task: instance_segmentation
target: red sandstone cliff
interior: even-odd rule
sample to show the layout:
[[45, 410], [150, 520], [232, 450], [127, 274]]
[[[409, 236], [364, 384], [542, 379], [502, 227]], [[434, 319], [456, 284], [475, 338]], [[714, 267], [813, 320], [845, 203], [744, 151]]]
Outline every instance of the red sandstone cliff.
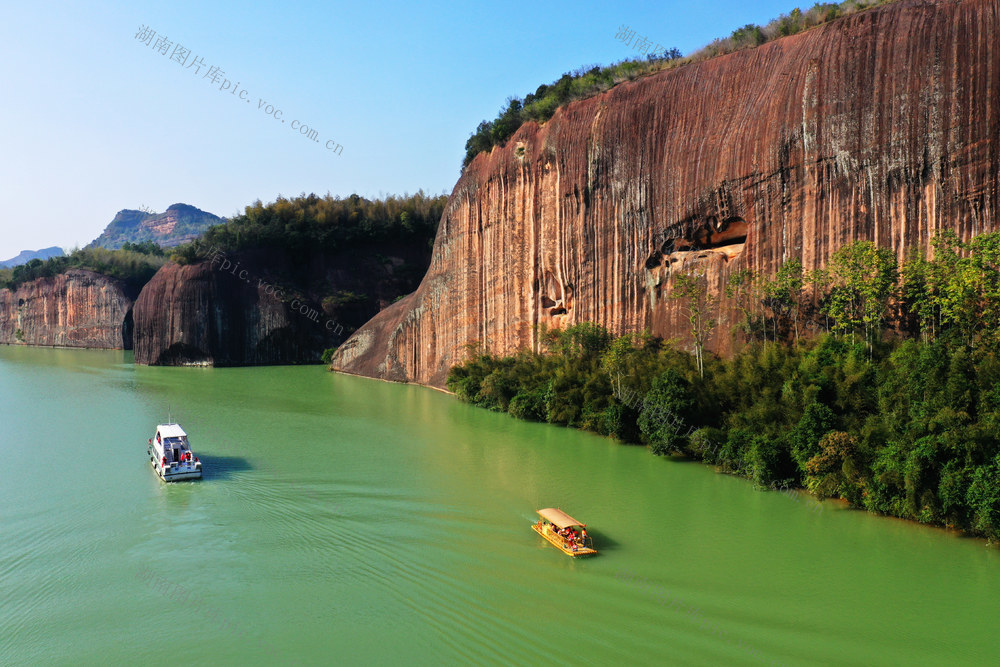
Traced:
[[191, 265], [165, 264], [142, 290], [135, 304], [135, 361], [140, 364], [159, 365], [203, 364], [221, 366], [320, 362], [323, 351], [342, 342], [345, 336], [401, 295], [414, 289], [430, 257], [426, 246], [392, 242], [354, 245], [339, 251], [292, 254], [265, 249], [217, 255], [216, 262], [206, 261]]
[[88, 270], [72, 269], [62, 274], [25, 283], [14, 290], [0, 289], [0, 343], [114, 349], [132, 349], [132, 300], [126, 287], [119, 281]]
[[[900, 253], [947, 227], [967, 236], [997, 227], [1000, 145], [1000, 0], [905, 0], [762, 46], [623, 84], [599, 96], [569, 104], [544, 125], [524, 125], [505, 146], [479, 156], [464, 170], [441, 220], [430, 269], [416, 292], [382, 312], [348, 339], [334, 358], [334, 370], [442, 386], [449, 366], [463, 359], [463, 344], [479, 340], [487, 351], [505, 353], [536, 344], [535, 324], [563, 326], [583, 321], [599, 322], [617, 333], [647, 329], [668, 338], [685, 332], [676, 301], [668, 301], [672, 270], [703, 272], [711, 291], [719, 294], [730, 271], [745, 267], [771, 273], [787, 259], [799, 257], [807, 270], [822, 266], [837, 246], [867, 238]], [[733, 306], [722, 300], [715, 349], [726, 345]]]
[[296, 333], [294, 316], [274, 294], [259, 286], [256, 277], [249, 283], [207, 262], [186, 266], [167, 263], [141, 291], [135, 310], [136, 337], [135, 358], [137, 363], [156, 365], [195, 364], [226, 365], [292, 362], [296, 360], [304, 341]]

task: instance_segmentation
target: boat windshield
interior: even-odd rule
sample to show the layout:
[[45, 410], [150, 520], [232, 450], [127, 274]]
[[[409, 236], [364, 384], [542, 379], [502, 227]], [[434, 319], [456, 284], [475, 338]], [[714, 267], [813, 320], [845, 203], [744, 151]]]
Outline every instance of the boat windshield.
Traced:
[[176, 446], [182, 446], [186, 444], [184, 439], [179, 437], [171, 437], [163, 439], [164, 445], [169, 447]]

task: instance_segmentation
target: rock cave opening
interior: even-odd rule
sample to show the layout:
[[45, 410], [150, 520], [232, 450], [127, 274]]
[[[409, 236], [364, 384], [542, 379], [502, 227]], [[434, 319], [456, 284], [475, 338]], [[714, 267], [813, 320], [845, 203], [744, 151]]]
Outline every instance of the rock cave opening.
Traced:
[[132, 350], [134, 346], [134, 330], [133, 309], [130, 307], [125, 316], [121, 326], [122, 344], [122, 349], [127, 350]]

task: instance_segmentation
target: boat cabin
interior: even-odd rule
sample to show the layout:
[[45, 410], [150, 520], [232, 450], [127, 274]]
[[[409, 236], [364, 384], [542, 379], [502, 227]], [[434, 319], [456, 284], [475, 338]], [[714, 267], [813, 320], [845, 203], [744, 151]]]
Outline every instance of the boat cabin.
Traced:
[[189, 443], [187, 433], [177, 424], [158, 424], [154, 437], [149, 439], [149, 447], [148, 451], [151, 464], [158, 474], [166, 481], [189, 479], [196, 479], [201, 477], [201, 463], [198, 458], [194, 456]]
[[175, 424], [158, 425], [155, 440], [159, 453], [166, 458], [167, 463], [171, 463], [180, 462], [185, 452], [191, 452], [187, 435], [179, 425]]
[[557, 507], [537, 510], [540, 519], [531, 526], [539, 534], [566, 554], [572, 556], [590, 555], [598, 553], [593, 547], [593, 543], [586, 531], [586, 524], [578, 521]]

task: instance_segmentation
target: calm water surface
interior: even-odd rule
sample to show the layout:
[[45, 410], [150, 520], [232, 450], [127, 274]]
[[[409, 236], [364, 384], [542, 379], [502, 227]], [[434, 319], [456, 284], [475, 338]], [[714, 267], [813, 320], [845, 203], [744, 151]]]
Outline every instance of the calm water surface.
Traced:
[[[787, 495], [755, 491], [749, 483], [714, 473], [703, 465], [652, 458], [646, 451], [567, 429], [527, 423], [473, 408], [432, 390], [331, 374], [321, 367], [216, 369], [135, 367], [129, 353], [0, 347], [0, 664], [378, 664], [507, 663], [520, 664], [997, 664], [1000, 554], [977, 540]], [[186, 428], [207, 469], [205, 480], [164, 485], [150, 470], [145, 441], [169, 411]], [[601, 556], [575, 562], [545, 543], [529, 527], [536, 507], [559, 506], [589, 523]]]

